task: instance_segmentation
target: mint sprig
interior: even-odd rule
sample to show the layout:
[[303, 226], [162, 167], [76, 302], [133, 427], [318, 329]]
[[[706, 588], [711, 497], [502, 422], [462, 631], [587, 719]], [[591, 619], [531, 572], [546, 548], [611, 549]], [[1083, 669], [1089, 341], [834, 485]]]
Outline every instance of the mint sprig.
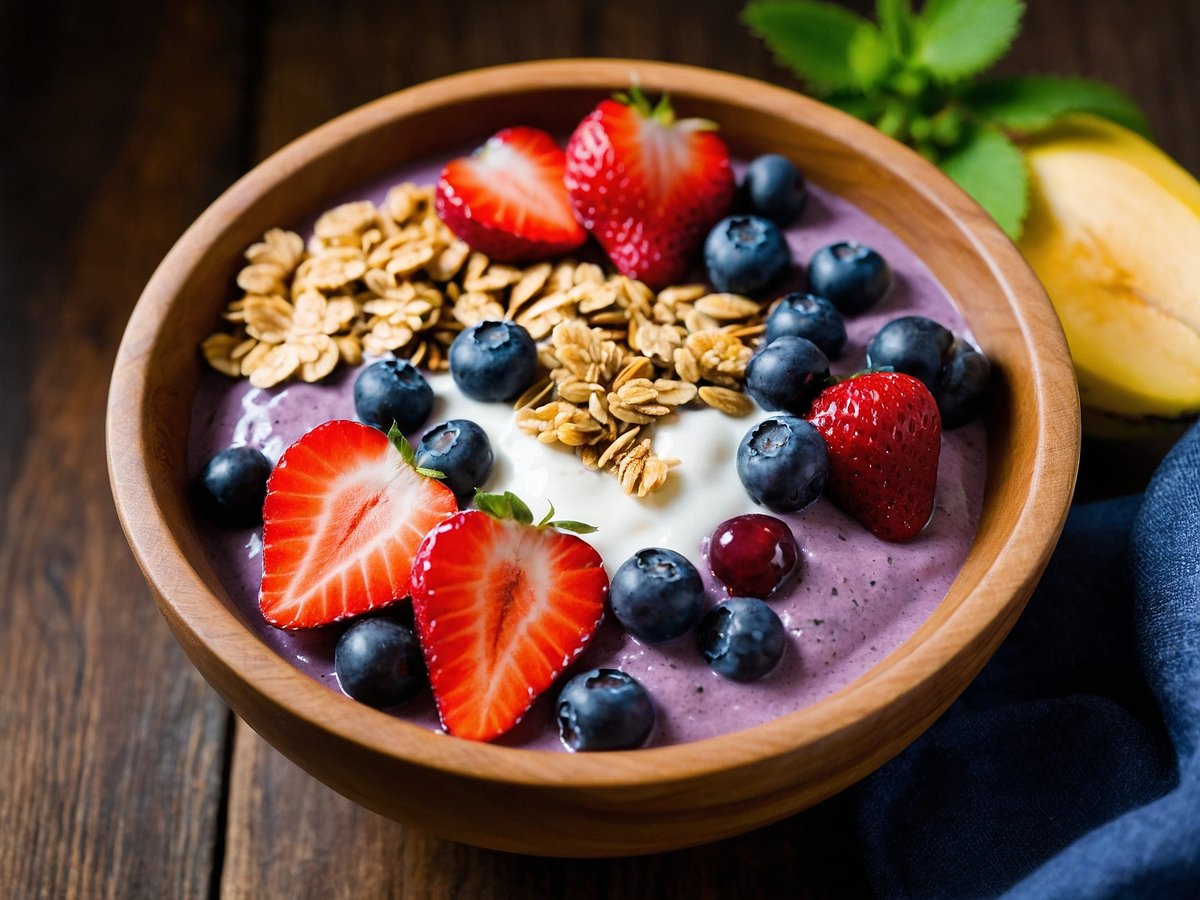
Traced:
[[802, 77], [815, 91], [824, 94], [845, 90], [868, 90], [884, 75], [879, 70], [879, 61], [886, 61], [886, 51], [878, 30], [866, 19], [842, 7], [817, 0], [759, 0], [745, 9], [743, 17], [753, 30], [764, 39], [779, 61]]
[[1019, 235], [1028, 209], [1028, 172], [1021, 152], [1000, 130], [991, 125], [981, 125], [974, 128], [969, 136], [943, 157], [941, 164], [942, 170], [975, 198], [993, 217], [1005, 232], [1011, 235]]
[[911, 61], [940, 81], [955, 82], [978, 74], [989, 68], [1007, 52], [1018, 32], [1025, 8], [1022, 0], [928, 0], [918, 17], [911, 17], [916, 36]]
[[1004, 56], [1018, 33], [1026, 7], [1024, 0], [927, 0], [915, 11], [912, 0], [876, 0], [876, 23], [837, 5], [819, 0], [754, 0], [743, 10], [743, 20], [770, 48], [778, 60], [805, 81], [815, 94], [909, 145], [934, 162], [973, 196], [1014, 239], [1020, 236], [1028, 205], [1029, 176], [1018, 142], [1071, 114], [1086, 113], [1104, 117], [1149, 137], [1147, 121], [1133, 101], [1111, 85], [1080, 78], [1042, 75], [984, 79], [977, 77]]
[[1076, 113], [1087, 113], [1108, 119], [1148, 137], [1150, 130], [1145, 117], [1132, 100], [1111, 85], [1081, 78], [1049, 76], [1026, 76], [992, 79], [965, 87], [962, 101], [979, 117], [1018, 134], [1034, 133], [1048, 127], [1061, 117]]

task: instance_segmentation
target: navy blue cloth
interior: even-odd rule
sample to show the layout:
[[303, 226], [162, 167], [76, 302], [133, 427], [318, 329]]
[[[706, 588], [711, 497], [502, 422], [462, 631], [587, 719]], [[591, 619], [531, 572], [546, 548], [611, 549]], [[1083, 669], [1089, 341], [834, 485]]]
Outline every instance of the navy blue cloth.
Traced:
[[1180, 440], [1159, 469], [1145, 495], [1074, 508], [1042, 582], [1012, 633], [976, 681], [924, 736], [858, 788], [858, 817], [870, 878], [878, 896], [886, 898], [1200, 898], [1200, 425]]

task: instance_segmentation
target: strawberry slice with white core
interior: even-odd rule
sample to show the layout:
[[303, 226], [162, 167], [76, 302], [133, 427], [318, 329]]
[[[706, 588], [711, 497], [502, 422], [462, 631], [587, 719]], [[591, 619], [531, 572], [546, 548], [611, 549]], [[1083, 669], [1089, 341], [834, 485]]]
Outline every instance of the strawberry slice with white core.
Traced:
[[547, 132], [528, 127], [511, 127], [498, 132], [470, 156], [454, 159], [442, 169], [436, 188], [436, 209], [441, 219], [461, 239], [480, 252], [498, 261], [525, 261], [570, 252], [583, 244], [588, 234], [576, 220], [563, 181], [565, 153]]
[[263, 575], [258, 604], [266, 620], [277, 627], [294, 629], [315, 627], [360, 614], [406, 597], [410, 592], [410, 577], [415, 551], [426, 533], [458, 508], [452, 490], [413, 467], [410, 448], [396, 429], [390, 436], [358, 422], [334, 420], [314, 428], [286, 450], [268, 480], [263, 516]]
[[558, 529], [591, 530], [572, 522], [547, 522], [534, 526], [527, 507], [512, 495], [477, 494], [475, 501], [482, 509], [458, 512], [434, 528], [418, 550], [411, 580], [415, 619], [439, 714], [446, 730], [455, 736], [484, 741], [494, 739], [514, 726], [534, 702], [585, 647], [602, 619], [609, 580], [599, 555], [586, 541]]

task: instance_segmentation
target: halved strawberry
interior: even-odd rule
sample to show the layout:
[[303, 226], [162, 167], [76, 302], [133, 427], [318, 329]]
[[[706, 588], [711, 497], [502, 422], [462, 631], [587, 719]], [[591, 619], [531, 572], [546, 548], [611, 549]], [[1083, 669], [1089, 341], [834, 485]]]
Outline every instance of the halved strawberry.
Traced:
[[830, 468], [825, 494], [878, 537], [891, 541], [906, 541], [916, 537], [930, 520], [934, 507], [941, 442], [941, 419], [935, 400], [922, 382], [901, 372], [879, 371], [856, 376], [829, 387], [816, 397], [806, 417], [826, 439]]
[[716, 124], [705, 119], [677, 119], [665, 95], [654, 108], [635, 85], [627, 94], [601, 102], [576, 128], [567, 145], [565, 181], [575, 212], [586, 228], [595, 235], [619, 271], [658, 289], [682, 278], [697, 255], [706, 235], [730, 207], [735, 188], [728, 149], [715, 132]]
[[259, 602], [264, 617], [276, 627], [297, 629], [323, 625], [403, 599], [409, 594], [412, 559], [423, 536], [458, 507], [451, 489], [420, 472], [412, 464], [411, 449], [396, 429], [390, 436], [358, 422], [334, 420], [314, 428], [286, 450], [268, 480], [263, 513], [263, 574]]
[[480, 509], [458, 512], [434, 528], [419, 548], [413, 569], [412, 590], [415, 618], [438, 711], [448, 733], [485, 742], [502, 734], [515, 725], [538, 697], [586, 646], [602, 618], [609, 581], [598, 553], [582, 539], [558, 529], [591, 530], [572, 522], [543, 522], [534, 526], [527, 506], [510, 493], [475, 495]]
[[475, 249], [496, 260], [516, 262], [561, 254], [579, 248], [588, 236], [574, 216], [563, 181], [565, 157], [562, 149], [547, 132], [528, 127], [511, 127], [498, 132], [470, 156], [454, 159], [442, 169], [436, 188], [436, 208], [439, 216], [456, 235]]

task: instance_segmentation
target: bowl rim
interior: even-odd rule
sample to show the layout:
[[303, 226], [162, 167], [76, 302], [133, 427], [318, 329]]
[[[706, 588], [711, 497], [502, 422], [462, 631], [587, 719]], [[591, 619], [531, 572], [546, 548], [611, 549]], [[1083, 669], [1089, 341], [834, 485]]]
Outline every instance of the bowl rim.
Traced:
[[[132, 314], [114, 366], [106, 422], [106, 449], [111, 486], [122, 527], [159, 605], [179, 639], [227, 666], [226, 655], [236, 653], [241, 665], [235, 676], [266, 701], [311, 726], [384, 756], [402, 756], [407, 762], [461, 777], [537, 787], [608, 788], [662, 785], [758, 765], [820, 745], [908, 700], [925, 680], [980, 646], [996, 644], [1011, 627], [1043, 570], [1067, 515], [1078, 464], [1079, 412], [1074, 376], [1061, 327], [1029, 313], [1038, 301], [1050, 310], [1044, 290], [1015, 247], [968, 195], [921, 157], [862, 122], [796, 92], [743, 76], [685, 65], [627, 59], [555, 59], [501, 65], [454, 74], [395, 92], [334, 118], [276, 151], [227, 189], [182, 235], [149, 281]], [[926, 200], [959, 224], [971, 250], [985, 258], [1009, 297], [1028, 296], [1030, 306], [1010, 304], [1024, 342], [1035, 334], [1057, 352], [1030, 355], [1035, 381], [1045, 389], [1027, 430], [1037, 437], [1031, 482], [1007, 542], [981, 576], [977, 587], [932, 633], [918, 631], [869, 670], [822, 700], [762, 725], [689, 743], [599, 754], [574, 754], [479, 743], [439, 734], [352, 701], [302, 673], [253, 634], [178, 552], [164, 551], [163, 536], [171, 534], [145, 463], [141, 416], [148, 399], [147, 368], [173, 298], [191, 262], [200, 258], [225, 221], [250, 205], [314, 156], [334, 153], [353, 136], [389, 120], [464, 99], [566, 88], [610, 89], [626, 83], [633, 69], [654, 92], [686, 81], [686, 94], [742, 104], [752, 95], [755, 107], [783, 116], [822, 117], [836, 136], [913, 183]]]

